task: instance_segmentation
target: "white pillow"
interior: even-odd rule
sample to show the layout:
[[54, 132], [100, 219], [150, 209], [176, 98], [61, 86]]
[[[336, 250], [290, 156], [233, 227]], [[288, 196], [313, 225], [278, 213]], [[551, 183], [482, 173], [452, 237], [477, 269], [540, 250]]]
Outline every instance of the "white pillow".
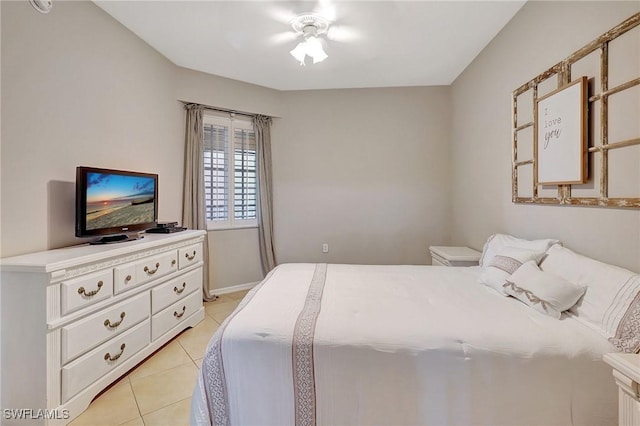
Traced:
[[624, 352], [640, 353], [640, 274], [577, 254], [569, 249], [559, 246], [554, 246], [549, 249], [546, 257], [541, 265], [541, 270], [558, 275], [573, 283], [587, 288], [584, 297], [570, 311], [576, 314], [578, 319], [601, 331], [618, 349]]
[[537, 311], [557, 319], [561, 318], [561, 313], [575, 305], [585, 292], [586, 288], [574, 284], [559, 276], [540, 270], [534, 261], [527, 261], [508, 278], [503, 286], [507, 294], [511, 295]]
[[514, 236], [498, 233], [490, 236], [484, 244], [483, 251], [479, 263], [480, 266], [484, 266], [488, 265], [493, 257], [505, 247], [516, 247], [535, 251], [546, 252], [552, 245], [560, 243], [559, 240], [553, 239], [527, 240], [514, 237]]
[[543, 251], [537, 251], [515, 247], [504, 247], [502, 250], [492, 257], [490, 262], [483, 268], [480, 278], [480, 282], [492, 288], [502, 294], [506, 296], [508, 295], [503, 285], [508, 277], [512, 274], [527, 261], [534, 260], [537, 264], [546, 253]]

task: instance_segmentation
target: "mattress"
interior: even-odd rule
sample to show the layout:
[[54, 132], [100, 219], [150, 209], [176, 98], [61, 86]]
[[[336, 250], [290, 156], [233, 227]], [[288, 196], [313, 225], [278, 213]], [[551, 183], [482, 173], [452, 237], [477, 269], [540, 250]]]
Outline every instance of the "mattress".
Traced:
[[304, 264], [281, 264], [256, 286], [219, 328], [209, 344], [192, 400], [191, 420], [193, 424], [240, 425], [612, 425], [617, 424], [617, 393], [610, 369], [601, 361], [604, 353], [617, 351], [607, 340], [566, 313], [558, 320], [538, 313], [512, 297], [505, 297], [478, 283], [480, 268]]

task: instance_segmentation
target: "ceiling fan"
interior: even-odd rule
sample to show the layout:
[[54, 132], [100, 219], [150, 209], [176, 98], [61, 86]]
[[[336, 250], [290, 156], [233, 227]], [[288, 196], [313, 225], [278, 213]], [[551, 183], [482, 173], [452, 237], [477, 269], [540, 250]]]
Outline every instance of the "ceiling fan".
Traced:
[[270, 41], [274, 44], [289, 43], [299, 39], [298, 43], [289, 53], [304, 66], [308, 56], [314, 64], [324, 61], [328, 56], [323, 47], [326, 41], [349, 42], [359, 38], [359, 34], [354, 30], [343, 25], [336, 25], [336, 19], [335, 8], [326, 6], [322, 8], [315, 8], [313, 12], [295, 15], [289, 11], [277, 10], [272, 10], [272, 15], [274, 19], [291, 26], [291, 30], [279, 33], [271, 37]]
[[299, 61], [303, 67], [305, 64], [306, 56], [312, 57], [314, 64], [322, 61], [328, 57], [323, 48], [319, 36], [326, 33], [329, 27], [329, 21], [321, 16], [311, 13], [309, 14], [301, 14], [292, 20], [291, 25], [296, 32], [302, 35], [303, 39], [290, 53], [293, 57]]

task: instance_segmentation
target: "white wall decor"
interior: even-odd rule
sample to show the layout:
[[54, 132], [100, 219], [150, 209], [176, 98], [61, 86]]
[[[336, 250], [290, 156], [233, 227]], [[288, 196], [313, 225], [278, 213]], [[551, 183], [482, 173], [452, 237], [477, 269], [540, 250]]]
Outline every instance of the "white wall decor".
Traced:
[[[620, 100], [627, 96], [632, 99], [640, 84], [638, 68], [618, 69], [613, 64], [618, 41], [622, 45], [633, 43], [640, 31], [640, 13], [636, 13], [566, 58], [513, 91], [512, 146], [512, 202], [517, 203], [554, 204], [635, 208], [640, 208], [640, 192], [637, 187], [637, 167], [619, 160], [628, 157], [632, 160], [640, 143], [640, 134], [636, 131], [630, 133], [626, 131], [628, 121], [637, 121], [634, 107], [622, 109]], [[572, 72], [594, 59], [597, 54], [599, 72], [576, 80], [575, 87], [570, 84]], [[586, 101], [590, 120], [582, 122], [579, 117]], [[585, 123], [589, 125], [589, 145], [581, 141], [580, 130], [586, 134]], [[590, 195], [583, 195], [584, 189], [575, 186], [587, 182], [592, 186]], [[560, 149], [560, 143], [572, 140], [575, 147], [572, 152], [570, 147]], [[587, 165], [594, 172], [591, 181], [586, 181]], [[586, 152], [580, 157], [579, 143]], [[528, 136], [533, 127], [533, 140]], [[532, 119], [528, 118], [533, 109]]]
[[587, 77], [581, 77], [571, 83], [556, 90], [538, 99], [537, 104], [536, 134], [537, 152], [537, 172], [539, 184], [561, 184], [584, 183], [587, 177], [586, 160], [586, 109]]

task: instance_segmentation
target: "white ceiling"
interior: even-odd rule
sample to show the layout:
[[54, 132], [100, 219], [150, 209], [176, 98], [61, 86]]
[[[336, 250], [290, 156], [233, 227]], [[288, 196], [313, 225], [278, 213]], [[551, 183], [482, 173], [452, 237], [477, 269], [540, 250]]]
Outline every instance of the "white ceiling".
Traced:
[[[450, 85], [490, 41], [518, 11], [526, 1], [339, 1], [208, 1], [162, 0], [131, 1], [95, 0], [96, 4], [174, 63], [179, 66], [280, 90]], [[310, 12], [321, 14], [333, 22], [329, 32], [322, 40], [328, 59], [321, 63], [302, 66], [288, 53], [298, 42], [291, 30], [290, 21], [297, 14]]]

